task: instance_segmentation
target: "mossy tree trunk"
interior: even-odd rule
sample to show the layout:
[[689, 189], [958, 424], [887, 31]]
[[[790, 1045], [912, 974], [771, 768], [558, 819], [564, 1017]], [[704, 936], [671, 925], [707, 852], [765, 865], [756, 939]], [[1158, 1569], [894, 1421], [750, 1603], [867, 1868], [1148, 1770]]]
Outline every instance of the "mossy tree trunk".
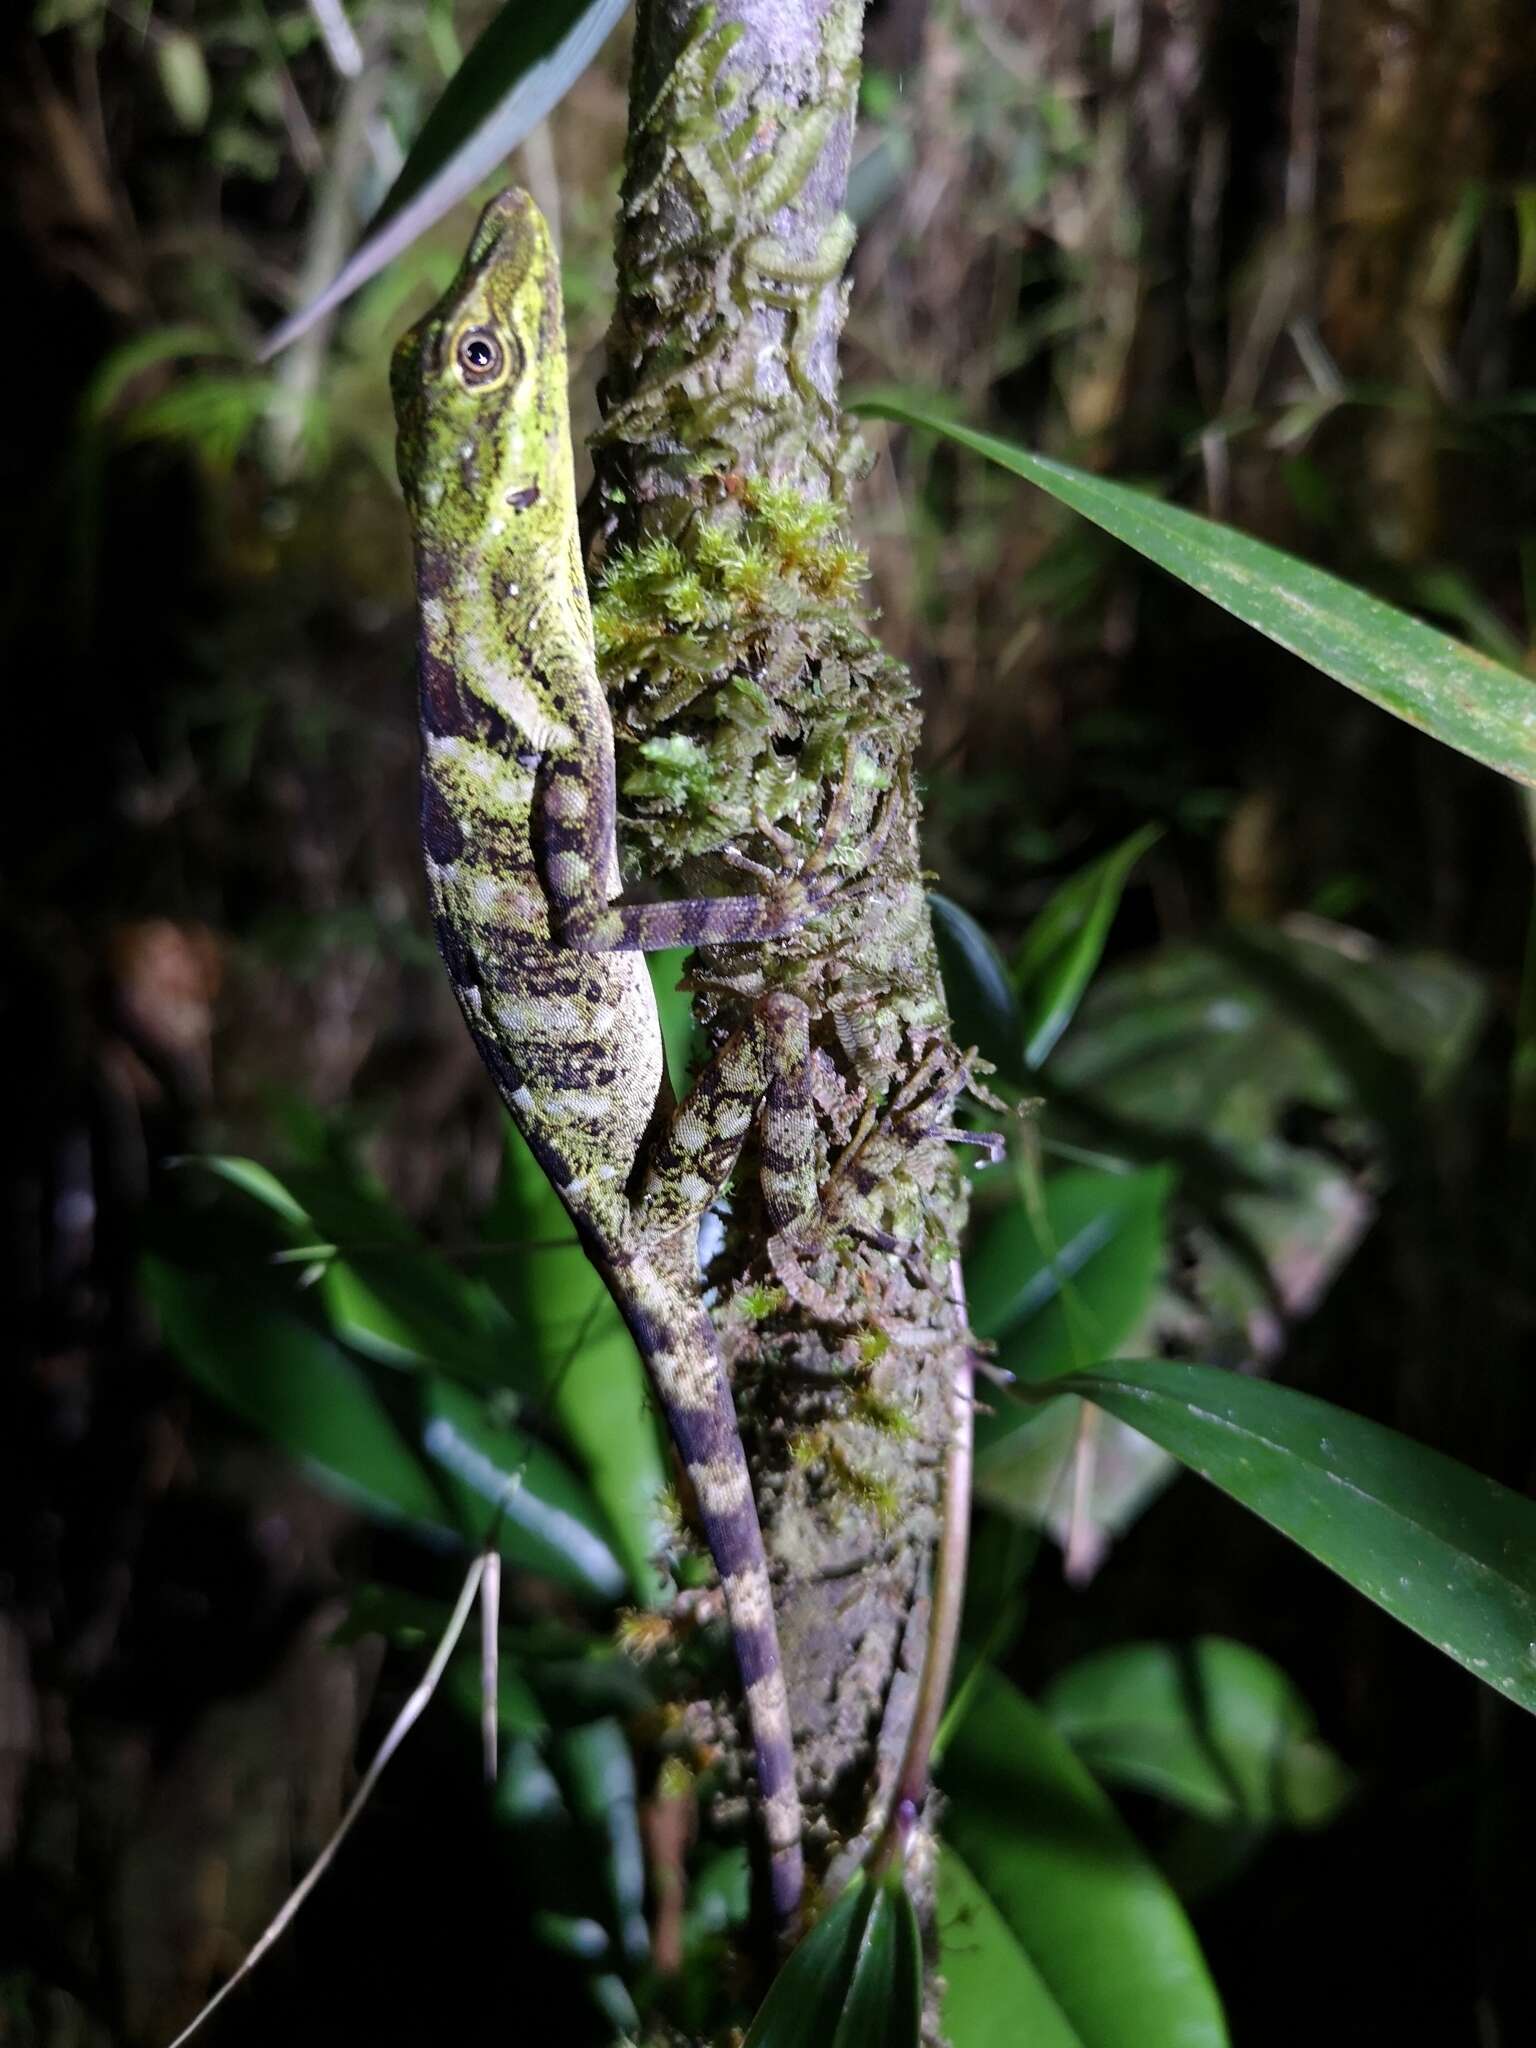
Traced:
[[[741, 887], [723, 848], [770, 865], [806, 857], [834, 802], [848, 807], [831, 859], [850, 886], [806, 933], [769, 946], [696, 955], [689, 978], [704, 1031], [718, 1043], [763, 989], [792, 990], [811, 1006], [825, 1222], [817, 1238], [771, 1244], [748, 1157], [710, 1277], [769, 1546], [808, 1824], [811, 1882], [842, 1875], [889, 1805], [928, 1639], [932, 1562], [966, 1326], [954, 1276], [967, 1187], [950, 1128], [969, 1067], [952, 1043], [921, 880], [912, 767], [920, 722], [906, 670], [882, 654], [859, 598], [864, 566], [847, 530], [846, 490], [859, 458], [837, 410], [837, 358], [852, 230], [843, 211], [857, 87], [862, 7], [853, 0], [738, 0], [703, 10], [685, 0], [650, 0], [639, 8], [613, 329], [589, 525], [601, 554], [596, 623], [617, 729], [629, 880], [684, 876], [689, 886]], [[713, 1707], [698, 1702], [693, 1723], [716, 1729]]]

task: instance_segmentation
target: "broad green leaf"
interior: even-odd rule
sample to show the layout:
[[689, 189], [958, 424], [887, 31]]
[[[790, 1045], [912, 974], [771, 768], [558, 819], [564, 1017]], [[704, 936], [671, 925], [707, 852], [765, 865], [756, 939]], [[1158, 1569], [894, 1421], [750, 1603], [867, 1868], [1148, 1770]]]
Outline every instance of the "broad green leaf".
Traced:
[[[1173, 944], [1099, 972], [1051, 1062], [1044, 1139], [1132, 1159], [1169, 1158], [1179, 1168], [1178, 1283], [1161, 1277], [1138, 1325], [1116, 1349], [1128, 1356], [1176, 1355], [1267, 1366], [1287, 1341], [1291, 1325], [1313, 1311], [1371, 1223], [1392, 1143], [1412, 1142], [1426, 1097], [1442, 1089], [1464, 1063], [1488, 1007], [1479, 979], [1461, 963], [1433, 954], [1393, 951], [1347, 928], [1301, 918], [1279, 928], [1245, 927], [1197, 945]], [[1104, 1540], [1123, 1531], [1174, 1474], [1175, 1462], [1149, 1439], [1101, 1411], [1094, 1425], [1089, 1462], [1070, 1478], [1064, 1468], [1078, 1448], [1078, 1403], [1065, 1399], [1047, 1408], [1014, 1439], [1009, 1476], [1011, 1511], [1039, 1521], [1065, 1544], [1070, 1526], [1082, 1557], [1089, 1530]]]
[[719, 1935], [746, 1923], [750, 1913], [751, 1871], [746, 1845], [738, 1843], [703, 1852], [690, 1870], [684, 1914], [686, 1954], [695, 1955], [716, 1952]]
[[1100, 961], [1126, 882], [1137, 861], [1159, 836], [1160, 828], [1149, 824], [1061, 886], [1031, 924], [1014, 957], [1012, 976], [1023, 1018], [1024, 1061], [1031, 1070], [1042, 1066], [1073, 1017]]
[[851, 409], [935, 432], [1025, 478], [1288, 650], [1411, 725], [1519, 782], [1536, 785], [1536, 684], [1395, 608], [1263, 542], [1128, 487], [965, 427], [905, 398], [871, 397]]
[[[519, 1837], [508, 1870], [515, 1884], [519, 1879], [533, 1937], [578, 1962], [595, 1965], [613, 1961], [615, 1947], [608, 1924], [614, 1905], [613, 1868], [599, 1845], [604, 1832], [604, 1784], [618, 1793], [620, 1804], [633, 1802], [633, 1765], [618, 1756], [611, 1731], [598, 1735], [583, 1756], [579, 1740], [573, 1757], [564, 1742], [545, 1746], [515, 1737], [507, 1746], [497, 1787], [496, 1817]], [[606, 2038], [631, 2038], [639, 2025], [632, 2001], [616, 1974], [587, 1975], [584, 1987], [612, 2023]], [[584, 2037], [579, 2014], [566, 2014], [576, 2035]], [[580, 1819], [573, 1809], [579, 1802], [584, 1810]]]
[[840, 2012], [869, 1904], [869, 1888], [862, 1874], [855, 1876], [801, 1940], [775, 1978], [747, 2036], [744, 2048], [803, 2048], [807, 2042], [828, 2038]]
[[941, 1964], [946, 1986], [943, 2008], [944, 2031], [955, 2048], [1067, 2048], [1083, 2048], [1084, 2037], [1076, 2031], [1017, 1935], [959, 1855], [947, 1843], [941, 1846], [938, 1876], [938, 1920]]
[[1022, 1021], [1018, 1000], [1005, 963], [989, 936], [970, 914], [945, 896], [934, 894], [929, 901], [945, 991], [958, 1044], [975, 1046], [1005, 1078], [1022, 1084], [1027, 1077], [1020, 1057]]
[[443, 1489], [458, 1508], [463, 1528], [473, 1542], [484, 1541], [494, 1524], [501, 1553], [513, 1562], [603, 1600], [615, 1600], [625, 1591], [626, 1577], [612, 1549], [599, 1511], [581, 1483], [552, 1452], [534, 1438], [490, 1420], [479, 1397], [444, 1378], [428, 1379], [423, 1390], [422, 1449], [441, 1473]]
[[398, 1429], [361, 1370], [322, 1333], [219, 1280], [189, 1273], [157, 1257], [148, 1257], [142, 1267], [145, 1290], [159, 1318], [166, 1343], [194, 1379], [257, 1430], [376, 1511], [439, 1527], [453, 1526], [426, 1468]]
[[1115, 1414], [1263, 1517], [1391, 1614], [1527, 1710], [1536, 1712], [1536, 1503], [1396, 1432], [1309, 1396], [1233, 1373], [1176, 1361], [1117, 1362], [1072, 1375], [1066, 1385]]
[[522, 1362], [527, 1340], [502, 1316], [482, 1283], [453, 1271], [424, 1245], [404, 1240], [397, 1255], [367, 1251], [326, 1261], [319, 1292], [336, 1336], [379, 1363], [409, 1369], [438, 1367], [471, 1385], [490, 1389], [527, 1384]]
[[260, 360], [269, 360], [347, 298], [485, 180], [563, 96], [588, 65], [625, 10], [626, 0], [507, 0], [465, 57], [416, 139], [360, 246], [326, 288], [268, 335], [260, 351]]
[[[1117, 1351], [1144, 1320], [1164, 1264], [1165, 1209], [1174, 1176], [1166, 1167], [1124, 1174], [1078, 1168], [1052, 1175], [1042, 1184], [1043, 1219], [1022, 1199], [992, 1219], [966, 1263], [967, 1287], [976, 1334], [996, 1342], [998, 1363], [1026, 1383], [1041, 1383]], [[1074, 1399], [1040, 1408], [1004, 1399], [976, 1419], [976, 1496], [1005, 1513], [1033, 1520], [1043, 1504], [1061, 1505], [1060, 1476], [1077, 1440], [1081, 1406]]]
[[[1227, 2037], [1222, 2011], [1193, 1932], [1173, 1892], [1144, 1854], [1088, 1771], [1039, 1710], [996, 1673], [984, 1673], [946, 1753], [940, 1782], [949, 1799], [945, 1836], [1017, 1945], [1027, 1969], [1008, 1971], [1017, 1996], [1030, 1997], [1037, 1979], [1056, 2009], [1034, 1999], [1046, 2015], [1039, 2038], [1054, 2048], [1151, 2048], [1223, 2048]], [[989, 1925], [988, 1965], [1005, 1968], [995, 1925]], [[957, 2032], [956, 2048], [971, 2048]], [[1021, 2029], [1011, 2040], [1033, 2039]], [[945, 1927], [951, 1949], [958, 1937]]]
[[813, 2042], [829, 2048], [916, 2048], [920, 2038], [922, 1991], [920, 1939], [915, 1914], [898, 1871], [875, 1883], [858, 1873], [798, 1945], [775, 1979], [747, 2037], [744, 2048], [806, 2048]]
[[508, 1121], [502, 1183], [485, 1227], [496, 1256], [487, 1258], [486, 1272], [513, 1313], [529, 1354], [529, 1370], [546, 1405], [605, 1512], [637, 1598], [647, 1602], [656, 1598], [660, 1585], [653, 1559], [663, 1541], [659, 1507], [667, 1483], [661, 1448], [637, 1351], [606, 1289], [574, 1238], [569, 1218], [520, 1136]]
[[[1398, 1120], [1413, 1115], [1420, 1097], [1436, 1093], [1463, 1063], [1486, 1014], [1486, 996], [1476, 975], [1444, 956], [1386, 949], [1358, 932], [1312, 918], [1281, 927], [1240, 926], [1199, 945], [1175, 944], [1115, 966], [1099, 977], [1050, 1067], [1053, 1085], [1141, 1129], [1151, 1141], [1219, 1139], [1221, 1150], [1261, 1177], [1280, 1157], [1272, 1146], [1287, 1109], [1299, 1103], [1321, 1110]], [[1238, 1186], [1250, 1175], [1234, 1171], [1227, 1179]]]
[[1207, 1820], [1262, 1826], [1315, 1827], [1330, 1818], [1349, 1794], [1349, 1773], [1317, 1736], [1314, 1716], [1295, 1686], [1272, 1661], [1242, 1643], [1206, 1636], [1185, 1646], [1151, 1642], [1121, 1644], [1083, 1659], [1058, 1675], [1040, 1701], [1050, 1721], [1101, 1780], [1123, 1783], [1154, 1794]]
[[1161, 1265], [1164, 1208], [1174, 1180], [1169, 1168], [1157, 1167], [1124, 1173], [1075, 1168], [1051, 1175], [1043, 1183], [1043, 1217], [1037, 1218], [1023, 1199], [1008, 1206], [988, 1223], [967, 1263], [967, 1290], [976, 1334], [997, 1342], [1000, 1363], [1031, 1382], [1046, 1380], [1115, 1351], [1142, 1313]]
[[526, 1338], [510, 1321], [499, 1299], [483, 1279], [458, 1270], [425, 1242], [388, 1199], [361, 1175], [338, 1167], [299, 1170], [288, 1176], [292, 1191], [311, 1216], [319, 1236], [337, 1246], [337, 1255], [326, 1262], [320, 1292], [335, 1333], [367, 1356], [404, 1369], [438, 1368], [472, 1385], [489, 1389], [531, 1387]]

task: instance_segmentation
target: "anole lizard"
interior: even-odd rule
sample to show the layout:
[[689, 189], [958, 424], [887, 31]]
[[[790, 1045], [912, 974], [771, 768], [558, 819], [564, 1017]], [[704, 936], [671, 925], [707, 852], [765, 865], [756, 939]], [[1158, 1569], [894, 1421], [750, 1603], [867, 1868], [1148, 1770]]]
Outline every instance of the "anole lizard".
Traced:
[[486, 207], [460, 272], [439, 304], [400, 341], [393, 368], [400, 474], [414, 533], [419, 598], [424, 850], [440, 948], [469, 1027], [510, 1112], [557, 1191], [636, 1340], [690, 1479], [721, 1583], [745, 1693], [770, 1857], [772, 1903], [781, 1924], [794, 1919], [803, 1877], [791, 1724], [763, 1543], [727, 1380], [697, 1277], [697, 1223], [727, 1181], [754, 1115], [761, 1115], [762, 1186], [771, 1226], [781, 1232], [816, 1210], [809, 1111], [809, 1013], [787, 993], [763, 997], [749, 1024], [721, 1047], [680, 1106], [667, 1088], [655, 998], [640, 952], [674, 945], [760, 941], [799, 927], [840, 887], [827, 862], [846, 824], [847, 785], [829, 804], [819, 844], [797, 871], [767, 872], [760, 894], [636, 905], [619, 904], [613, 731], [597, 672], [577, 524], [559, 266], [544, 221], [528, 196], [513, 189]]

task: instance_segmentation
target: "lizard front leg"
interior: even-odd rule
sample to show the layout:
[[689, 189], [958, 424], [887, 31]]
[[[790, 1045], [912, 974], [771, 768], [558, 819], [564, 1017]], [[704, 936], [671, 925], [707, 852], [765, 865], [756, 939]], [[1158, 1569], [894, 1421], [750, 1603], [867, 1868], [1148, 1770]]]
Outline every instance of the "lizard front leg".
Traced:
[[[764, 888], [748, 893], [634, 904], [612, 901], [608, 883], [615, 870], [616, 805], [610, 735], [602, 732], [590, 737], [583, 756], [546, 757], [538, 766], [534, 784], [533, 846], [548, 904], [553, 942], [582, 952], [653, 951], [682, 946], [758, 943], [790, 935], [832, 900], [864, 885], [832, 868], [832, 856], [847, 834], [856, 783], [856, 754], [851, 747], [813, 850], [797, 864], [790, 838], [761, 817], [757, 827], [779, 855], [781, 865], [775, 870], [729, 850], [724, 857], [739, 868], [762, 877]], [[873, 866], [890, 826], [891, 808], [884, 804], [864, 843], [862, 867]]]

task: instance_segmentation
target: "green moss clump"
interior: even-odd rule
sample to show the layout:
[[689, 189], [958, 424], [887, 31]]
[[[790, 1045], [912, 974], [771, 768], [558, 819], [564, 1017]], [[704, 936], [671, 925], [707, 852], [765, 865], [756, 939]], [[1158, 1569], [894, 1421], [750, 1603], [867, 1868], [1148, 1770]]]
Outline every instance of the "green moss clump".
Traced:
[[898, 750], [897, 724], [911, 688], [870, 635], [859, 602], [868, 560], [847, 535], [841, 506], [787, 484], [718, 476], [684, 533], [616, 550], [605, 565], [592, 610], [599, 664], [613, 707], [624, 761], [625, 843], [643, 869], [672, 865], [749, 829], [757, 807], [776, 820], [792, 820], [817, 800], [823, 783], [838, 780], [849, 739], [860, 737], [859, 779], [870, 797], [886, 782], [885, 764]]

